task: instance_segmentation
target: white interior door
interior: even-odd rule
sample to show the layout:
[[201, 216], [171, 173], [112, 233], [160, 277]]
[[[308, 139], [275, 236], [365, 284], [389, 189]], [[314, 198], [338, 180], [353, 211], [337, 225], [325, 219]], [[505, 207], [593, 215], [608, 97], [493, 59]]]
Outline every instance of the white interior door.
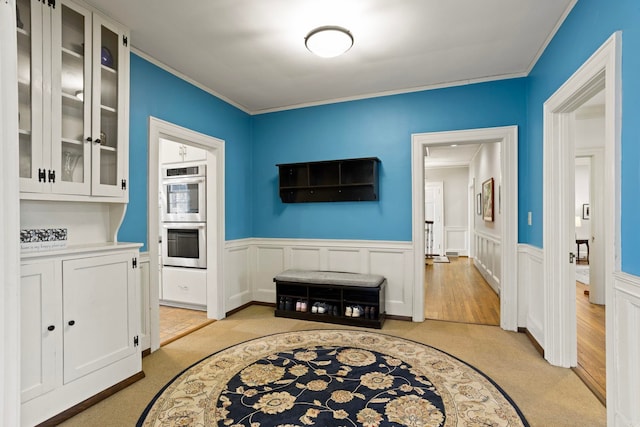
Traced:
[[[430, 245], [428, 240], [424, 250], [429, 250], [431, 255], [444, 255], [443, 251], [444, 245], [443, 239], [444, 231], [443, 216], [444, 208], [443, 181], [437, 182], [425, 182], [425, 221], [433, 221], [432, 238], [432, 245]], [[431, 248], [427, 249], [428, 245]]]

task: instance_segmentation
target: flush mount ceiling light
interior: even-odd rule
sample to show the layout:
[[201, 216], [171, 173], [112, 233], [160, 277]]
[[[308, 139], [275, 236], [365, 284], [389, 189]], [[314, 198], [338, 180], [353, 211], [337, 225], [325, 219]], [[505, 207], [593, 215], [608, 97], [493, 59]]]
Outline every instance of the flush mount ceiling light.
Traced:
[[336, 26], [323, 26], [312, 30], [305, 38], [305, 45], [309, 51], [321, 57], [328, 58], [338, 56], [346, 52], [352, 47], [354, 40], [350, 32], [344, 28]]

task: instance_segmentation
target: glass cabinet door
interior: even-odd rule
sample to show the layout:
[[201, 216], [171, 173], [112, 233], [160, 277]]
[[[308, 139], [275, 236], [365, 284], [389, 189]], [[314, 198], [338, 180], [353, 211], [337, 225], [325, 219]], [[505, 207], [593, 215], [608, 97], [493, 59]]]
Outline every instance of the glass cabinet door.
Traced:
[[19, 166], [20, 186], [22, 191], [39, 191], [44, 185], [43, 180], [39, 178], [39, 172], [46, 173], [43, 169], [48, 166], [43, 164], [43, 138], [41, 125], [42, 121], [42, 31], [43, 7], [41, 3], [28, 0], [16, 0], [17, 51], [19, 119]]
[[92, 194], [97, 195], [121, 195], [123, 183], [123, 150], [119, 125], [122, 121], [124, 110], [124, 100], [120, 97], [123, 66], [127, 59], [123, 58], [122, 39], [122, 34], [116, 26], [98, 16], [94, 16], [93, 40], [94, 44], [93, 63], [93, 94], [94, 98], [93, 115], [93, 131], [92, 166], [93, 172], [92, 183]]
[[90, 172], [91, 108], [92, 95], [91, 90], [91, 14], [88, 10], [70, 3], [61, 3], [58, 14], [54, 19], [52, 42], [52, 166], [56, 171], [56, 183], [52, 188], [54, 192], [70, 194], [89, 194], [91, 178]]

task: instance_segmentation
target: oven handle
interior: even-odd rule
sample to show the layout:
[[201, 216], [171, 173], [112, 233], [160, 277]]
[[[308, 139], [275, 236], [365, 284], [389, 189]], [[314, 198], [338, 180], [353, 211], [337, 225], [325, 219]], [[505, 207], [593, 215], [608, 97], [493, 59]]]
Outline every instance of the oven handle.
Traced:
[[182, 223], [163, 223], [163, 228], [168, 229], [170, 228], [175, 229], [191, 229], [196, 228], [200, 229], [206, 227], [206, 223], [201, 223], [186, 222]]
[[205, 183], [206, 179], [205, 177], [201, 176], [197, 177], [186, 177], [164, 178], [163, 180], [163, 184], [184, 184], [201, 183]]

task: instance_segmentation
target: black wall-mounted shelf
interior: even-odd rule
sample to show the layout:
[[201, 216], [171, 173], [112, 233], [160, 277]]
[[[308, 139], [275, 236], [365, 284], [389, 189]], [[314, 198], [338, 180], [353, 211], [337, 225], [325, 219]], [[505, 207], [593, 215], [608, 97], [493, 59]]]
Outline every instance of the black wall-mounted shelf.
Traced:
[[379, 201], [379, 193], [378, 176], [380, 160], [376, 157], [364, 158], [323, 161], [283, 164], [277, 164], [279, 171], [279, 192], [282, 203], [321, 202], [358, 201]]

